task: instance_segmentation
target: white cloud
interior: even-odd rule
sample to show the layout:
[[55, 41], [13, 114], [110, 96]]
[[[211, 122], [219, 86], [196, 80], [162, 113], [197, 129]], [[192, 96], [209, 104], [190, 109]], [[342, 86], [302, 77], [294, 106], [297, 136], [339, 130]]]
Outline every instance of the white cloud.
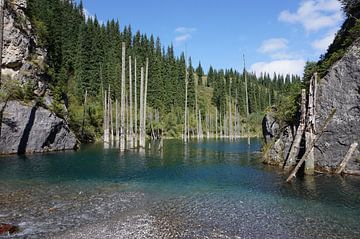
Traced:
[[192, 38], [192, 33], [196, 32], [197, 30], [196, 28], [190, 27], [178, 27], [175, 29], [175, 33], [178, 35], [175, 38], [175, 44], [179, 45], [180, 44], [185, 42]]
[[176, 31], [174, 32], [183, 34], [187, 33], [196, 32], [197, 30], [196, 28], [180, 27], [179, 27], [174, 30]]
[[290, 74], [303, 75], [303, 72], [306, 61], [302, 59], [299, 59], [295, 60], [278, 60], [267, 62], [260, 62], [254, 63], [251, 67], [251, 71], [255, 72], [258, 76], [262, 73], [266, 72], [270, 74], [274, 73], [274, 72], [278, 74]]
[[287, 49], [288, 45], [288, 40], [284, 38], [273, 38], [263, 41], [263, 42], [259, 49], [258, 47], [258, 52], [265, 54], [277, 52], [276, 51]]
[[296, 12], [292, 13], [287, 10], [281, 12], [278, 19], [281, 21], [293, 24], [300, 24], [309, 32], [314, 31], [318, 31], [322, 29], [331, 28], [336, 26], [343, 20], [343, 16], [340, 2], [337, 0], [308, 0], [302, 1]]
[[311, 44], [314, 49], [319, 51], [322, 52], [326, 51], [331, 43], [332, 43], [336, 35], [337, 30], [335, 29], [331, 31], [326, 35], [323, 38], [319, 39], [316, 40], [311, 43], [313, 44]]
[[184, 35], [180, 35], [176, 37], [175, 38], [175, 43], [179, 44], [188, 40], [192, 37], [191, 36], [190, 34], [182, 34]]

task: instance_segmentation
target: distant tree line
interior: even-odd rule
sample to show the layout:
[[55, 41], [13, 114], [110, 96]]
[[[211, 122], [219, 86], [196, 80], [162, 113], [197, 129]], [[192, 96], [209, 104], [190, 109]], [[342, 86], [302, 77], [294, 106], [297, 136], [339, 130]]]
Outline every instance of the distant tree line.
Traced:
[[[146, 58], [149, 58], [149, 75], [147, 103], [150, 115], [159, 115], [159, 122], [152, 127], [161, 128], [164, 133], [172, 131], [171, 135], [179, 135], [182, 131], [185, 94], [185, 78], [188, 74], [188, 106], [191, 115], [198, 115], [195, 110], [197, 94], [204, 92], [196, 88], [211, 90], [211, 96], [208, 103], [217, 109], [220, 115], [225, 114], [227, 109], [226, 102], [230, 97], [240, 116], [246, 116], [245, 84], [244, 79], [246, 74], [248, 81], [248, 104], [250, 113], [258, 113], [280, 100], [283, 94], [287, 94], [292, 85], [301, 83], [300, 76], [262, 74], [258, 77], [253, 73], [245, 72], [238, 72], [232, 69], [224, 70], [217, 70], [212, 67], [205, 73], [200, 62], [195, 69], [190, 58], [186, 59], [185, 54], [175, 55], [173, 46], [164, 47], [158, 37], [149, 36], [138, 31], [134, 33], [131, 26], [121, 26], [118, 21], [112, 20], [102, 23], [95, 17], [85, 17], [82, 1], [78, 5], [74, 1], [52, 0], [28, 0], [28, 13], [38, 38], [38, 45], [47, 49], [49, 58], [46, 70], [50, 80], [49, 85], [54, 95], [53, 111], [67, 119], [72, 129], [78, 134], [77, 130], [84, 124], [83, 117], [86, 117], [85, 124], [85, 131], [92, 140], [102, 135], [104, 90], [110, 86], [110, 96], [113, 100], [121, 98], [121, 44], [125, 41], [126, 49], [126, 60], [130, 56], [137, 61], [138, 66], [136, 74], [139, 87], [140, 75], [140, 67], [145, 65]], [[87, 91], [86, 115], [82, 114], [85, 91]], [[209, 104], [201, 104], [204, 119]], [[130, 66], [126, 65], [125, 74], [127, 80]], [[62, 107], [63, 103], [67, 106], [67, 111]], [[130, 88], [127, 82], [126, 89]]]

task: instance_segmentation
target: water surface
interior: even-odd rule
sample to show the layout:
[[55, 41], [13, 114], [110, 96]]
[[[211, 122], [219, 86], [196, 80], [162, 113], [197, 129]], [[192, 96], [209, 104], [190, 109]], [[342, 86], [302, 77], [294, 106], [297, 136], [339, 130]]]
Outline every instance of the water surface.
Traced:
[[13, 156], [0, 158], [0, 222], [12, 223], [20, 225], [21, 233], [12, 237], [98, 238], [189, 238], [360, 238], [360, 178], [348, 176], [342, 177], [319, 175], [312, 177], [299, 178], [291, 184], [284, 183], [287, 175], [274, 168], [260, 164], [260, 140], [253, 139], [250, 146], [242, 140], [232, 142], [211, 140], [200, 142], [191, 142], [186, 145], [177, 140], [164, 140], [164, 151], [159, 151], [155, 143], [152, 148], [145, 151], [128, 151], [122, 154], [116, 149], [103, 149], [103, 145], [91, 145], [82, 147], [81, 151], [44, 154], [27, 156]]

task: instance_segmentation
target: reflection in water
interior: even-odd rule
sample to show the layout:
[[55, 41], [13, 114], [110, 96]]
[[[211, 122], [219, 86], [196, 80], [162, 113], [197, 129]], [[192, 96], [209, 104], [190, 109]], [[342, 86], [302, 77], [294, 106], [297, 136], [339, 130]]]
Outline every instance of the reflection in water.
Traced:
[[[343, 177], [335, 177], [323, 175], [299, 178], [291, 184], [284, 183], [287, 175], [280, 171], [260, 163], [259, 152], [260, 142], [254, 138], [249, 146], [246, 138], [235, 141], [205, 139], [199, 142], [191, 141], [185, 145], [179, 140], [166, 140], [162, 142], [151, 142], [151, 149], [130, 150], [120, 153], [118, 148], [95, 145], [85, 146], [78, 152], [73, 152], [31, 155], [25, 160], [20, 156], [0, 157], [0, 221], [21, 225], [23, 236], [34, 235], [47, 238], [49, 234], [64, 238], [71, 234], [75, 238], [83, 237], [79, 233], [98, 233], [92, 227], [116, 228], [109, 237], [120, 234], [120, 238], [132, 237], [165, 238], [177, 237], [188, 238], [274, 238], [359, 238], [360, 205], [359, 178], [349, 176]], [[88, 228], [86, 224], [95, 225]]]

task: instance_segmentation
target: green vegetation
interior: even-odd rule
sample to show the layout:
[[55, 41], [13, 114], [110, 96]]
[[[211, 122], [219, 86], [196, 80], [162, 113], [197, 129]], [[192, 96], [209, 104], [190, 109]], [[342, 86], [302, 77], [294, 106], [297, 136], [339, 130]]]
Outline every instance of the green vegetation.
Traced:
[[[186, 65], [189, 78], [188, 99], [190, 126], [193, 134], [196, 129], [196, 86], [199, 85], [198, 94], [199, 107], [204, 123], [208, 114], [214, 118], [216, 108], [220, 117], [226, 115], [229, 103], [241, 119], [242, 132], [256, 134], [260, 133], [260, 124], [263, 112], [268, 106], [284, 101], [282, 95], [288, 93], [288, 88], [294, 83], [300, 83], [300, 77], [287, 75], [275, 75], [271, 78], [268, 73], [258, 77], [254, 74], [245, 72], [241, 73], [232, 69], [224, 70], [216, 70], [211, 66], [206, 76], [200, 62], [195, 70], [192, 65], [191, 58], [187, 61], [183, 52], [180, 56], [175, 56], [173, 46], [165, 47], [161, 45], [160, 39], [137, 32], [133, 34], [131, 26], [124, 26], [122, 31], [118, 21], [112, 20], [101, 25], [96, 17], [85, 19], [82, 2], [77, 5], [73, 1], [51, 0], [28, 0], [28, 13], [38, 37], [38, 43], [48, 50], [49, 57], [48, 66], [44, 67], [51, 81], [49, 85], [54, 95], [55, 101], [52, 106], [52, 110], [62, 117], [67, 118], [70, 126], [78, 136], [87, 141], [94, 140], [102, 135], [102, 113], [103, 92], [110, 86], [111, 90], [110, 95], [113, 100], [120, 98], [121, 54], [121, 43], [126, 42], [126, 60], [130, 56], [137, 61], [137, 79], [139, 87], [140, 67], [144, 66], [146, 58], [149, 58], [148, 113], [152, 116], [158, 114], [158, 121], [148, 120], [147, 130], [150, 134], [150, 128], [161, 130], [164, 136], [179, 137], [183, 132]], [[248, 101], [250, 116], [246, 119], [245, 81], [243, 77], [247, 75], [249, 97]], [[88, 91], [88, 102], [84, 113], [84, 108], [83, 104], [85, 91]], [[126, 69], [127, 89], [128, 87], [128, 63]], [[84, 128], [82, 125], [85, 116]], [[67, 112], [63, 106], [67, 106]]]
[[311, 76], [306, 72], [318, 72], [320, 77], [320, 78], [324, 77], [331, 66], [337, 61], [343, 57], [348, 47], [355, 41], [360, 37], [360, 2], [356, 0], [341, 0], [342, 6], [343, 4], [343, 9], [347, 17], [341, 28], [338, 32], [333, 42], [329, 47], [326, 54], [321, 56], [320, 60], [315, 67], [313, 63], [307, 65], [305, 69], [305, 75], [304, 77], [305, 81], [309, 81]]

